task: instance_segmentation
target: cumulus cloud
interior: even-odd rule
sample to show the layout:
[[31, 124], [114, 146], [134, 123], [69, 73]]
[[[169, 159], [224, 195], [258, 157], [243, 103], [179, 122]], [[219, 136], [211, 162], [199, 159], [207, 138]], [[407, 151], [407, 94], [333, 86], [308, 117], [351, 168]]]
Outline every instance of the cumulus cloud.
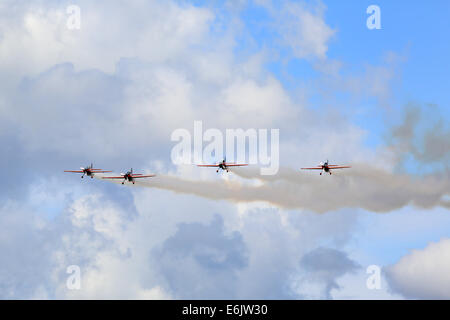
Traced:
[[285, 7], [283, 13], [280, 18], [284, 21], [280, 26], [280, 33], [284, 42], [291, 48], [295, 57], [300, 58], [314, 58], [325, 59], [328, 48], [328, 43], [331, 37], [335, 34], [335, 30], [331, 29], [325, 22], [323, 17], [325, 6], [320, 5], [312, 10], [308, 10], [303, 3], [288, 3]]
[[[189, 46], [203, 40], [207, 34], [209, 25], [214, 16], [209, 9], [187, 5], [181, 6], [171, 2], [149, 1], [133, 1], [127, 4], [111, 4], [107, 1], [77, 1], [76, 5], [81, 9], [80, 30], [72, 30], [66, 27], [69, 16], [66, 11], [69, 3], [65, 5], [59, 1], [48, 1], [44, 4], [38, 1], [26, 2], [5, 1], [2, 5], [2, 21], [0, 26], [3, 36], [0, 46], [0, 68], [11, 73], [15, 71], [18, 75], [28, 72], [34, 73], [50, 67], [55, 64], [71, 61], [80, 69], [95, 68], [112, 73], [118, 60], [123, 57], [144, 57], [148, 60], [157, 62], [166, 61], [178, 57]], [[14, 10], [7, 10], [13, 6]]]
[[[259, 53], [249, 57], [235, 57], [234, 50], [236, 45], [227, 34], [218, 36], [207, 28], [217, 22], [209, 9], [190, 6], [178, 6], [172, 3], [137, 2], [127, 7], [81, 2], [82, 18], [82, 30], [67, 30], [62, 20], [58, 26], [51, 25], [55, 32], [44, 32], [49, 46], [41, 46], [40, 50], [52, 50], [60, 41], [63, 52], [55, 56], [46, 51], [44, 55], [49, 60], [33, 62], [33, 69], [23, 71], [27, 76], [19, 81], [17, 86], [3, 92], [0, 106], [2, 129], [19, 141], [17, 147], [26, 158], [41, 162], [41, 158], [58, 158], [60, 163], [71, 160], [115, 163], [118, 167], [132, 161], [134, 166], [144, 166], [150, 157], [166, 161], [170, 151], [170, 134], [177, 128], [192, 128], [194, 120], [203, 120], [206, 127], [221, 128], [283, 128], [282, 142], [288, 151], [282, 159], [295, 159], [295, 153], [310, 150], [310, 144], [323, 140], [320, 148], [337, 156], [341, 154], [368, 155], [367, 150], [358, 151], [364, 132], [343, 119], [337, 120], [335, 116], [322, 120], [313, 112], [307, 111], [304, 101], [294, 101], [280, 82], [263, 69], [264, 62]], [[20, 4], [11, 19], [20, 19], [29, 14], [39, 21], [47, 19], [51, 8], [59, 12], [64, 9], [49, 1], [44, 9], [24, 3]], [[24, 30], [20, 22], [3, 26], [5, 31], [11, 29], [22, 37], [35, 37]], [[143, 13], [157, 15], [161, 11], [173, 13], [173, 19], [148, 19]], [[101, 31], [100, 24], [111, 25], [102, 39], [97, 39], [99, 32], [90, 32], [96, 25]], [[8, 57], [16, 56], [14, 46], [5, 40], [2, 45]], [[77, 43], [71, 47], [59, 36], [58, 31], [76, 38]], [[143, 41], [148, 33], [162, 36], [158, 41]], [[167, 52], [159, 44], [167, 45], [173, 38], [176, 48]], [[333, 142], [339, 139], [347, 141], [345, 151]], [[140, 11], [133, 23], [123, 18]], [[33, 56], [33, 50], [21, 50], [21, 54]], [[40, 38], [31, 42], [21, 41], [32, 48]], [[159, 50], [163, 51], [161, 60], [154, 56]], [[326, 139], [323, 139], [323, 128], [327, 128]], [[307, 156], [312, 158], [317, 154], [309, 151]], [[84, 61], [81, 51], [89, 53]], [[298, 130], [306, 136], [300, 140]], [[178, 38], [178, 32], [189, 32]], [[110, 46], [98, 46], [105, 41]], [[18, 82], [7, 80], [12, 86]], [[305, 6], [304, 11], [314, 10]], [[110, 49], [115, 43], [119, 48]], [[34, 163], [26, 163], [32, 169]], [[114, 67], [104, 67], [105, 63]], [[28, 60], [27, 56], [19, 59]]]
[[450, 274], [448, 271], [450, 268], [450, 239], [443, 239], [438, 242], [431, 243], [423, 249], [416, 249], [404, 256], [395, 264], [384, 268], [387, 280], [391, 289], [407, 298], [416, 299], [450, 299]]
[[0, 240], [0, 253], [2, 261], [0, 271], [0, 298], [5, 299], [11, 299], [20, 297], [27, 298], [32, 298], [41, 296], [47, 298], [46, 287], [51, 283], [51, 270], [56, 266], [52, 260], [52, 254], [58, 247], [57, 243], [50, 241], [56, 234], [57, 231], [47, 225], [45, 220], [37, 216], [33, 215], [30, 211], [11, 201], [0, 207], [0, 221], [1, 225]]
[[290, 49], [294, 57], [301, 59], [316, 59], [325, 60], [328, 47], [328, 43], [336, 32], [331, 27], [327, 25], [324, 19], [325, 5], [321, 3], [317, 3], [314, 5], [308, 5], [303, 2], [284, 2], [279, 6], [270, 1], [257, 1], [256, 3], [266, 9], [272, 17], [274, 21], [271, 25], [271, 32], [275, 30], [280, 40], [280, 44]]
[[[0, 296], [4, 299], [103, 299], [107, 298], [163, 299], [170, 298], [169, 294], [151, 280], [141, 281], [142, 272], [135, 271], [145, 268], [145, 264], [135, 261], [145, 257], [133, 243], [129, 235], [136, 217], [128, 206], [124, 206], [98, 193], [80, 197], [74, 190], [56, 191], [37, 185], [30, 189], [32, 202], [14, 201], [10, 200], [0, 207], [1, 232], [0, 253], [2, 264], [0, 271]], [[81, 273], [81, 290], [69, 290], [65, 284], [68, 278], [67, 267], [73, 265], [80, 267]], [[57, 216], [49, 216], [45, 206], [49, 202], [55, 204], [54, 198], [60, 193], [70, 195], [57, 205]], [[151, 272], [146, 275], [151, 278]]]
[[349, 258], [346, 253], [332, 248], [319, 247], [305, 254], [300, 260], [301, 276], [297, 275], [298, 279], [294, 280], [293, 287], [307, 298], [321, 298], [330, 299], [332, 298], [331, 291], [341, 289], [337, 282], [337, 279], [347, 274], [353, 273], [361, 267]]
[[154, 250], [155, 259], [159, 261], [158, 268], [168, 284], [169, 290], [175, 297], [183, 299], [229, 299], [236, 298], [238, 283], [237, 272], [247, 266], [248, 262], [247, 249], [241, 234], [236, 231], [228, 235], [226, 234], [221, 216], [215, 215], [209, 226], [198, 223], [183, 223], [179, 225], [176, 233], [171, 237], [165, 240], [161, 247]]
[[[65, 209], [59, 216], [49, 219], [41, 217], [28, 207], [17, 208], [11, 205], [1, 209], [2, 233], [0, 255], [7, 258], [0, 274], [2, 281], [2, 298], [113, 299], [131, 299], [210, 298], [292, 298], [301, 296], [290, 289], [291, 276], [298, 271], [296, 267], [303, 254], [311, 249], [320, 238], [342, 246], [342, 237], [350, 231], [356, 217], [352, 214], [330, 214], [319, 219], [318, 215], [293, 212], [287, 216], [275, 209], [261, 210], [259, 206], [248, 208], [241, 206], [238, 214], [235, 207], [219, 202], [208, 203], [180, 195], [175, 203], [171, 194], [157, 190], [150, 192], [146, 189], [137, 189], [132, 200], [139, 214], [130, 214], [128, 207], [114, 201], [107, 195], [96, 193], [67, 200]], [[66, 286], [68, 275], [66, 271], [69, 265], [79, 265], [81, 273], [81, 290], [69, 290]], [[209, 212], [219, 212], [215, 216]]]

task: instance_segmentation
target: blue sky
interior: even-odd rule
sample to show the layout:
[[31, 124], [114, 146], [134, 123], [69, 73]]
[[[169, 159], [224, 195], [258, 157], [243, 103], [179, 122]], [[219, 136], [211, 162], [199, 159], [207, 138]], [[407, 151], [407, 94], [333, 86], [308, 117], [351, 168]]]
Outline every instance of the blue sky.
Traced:
[[[447, 271], [450, 258], [443, 258], [448, 250], [450, 236], [448, 167], [450, 159], [448, 76], [450, 72], [449, 2], [361, 1], [131, 1], [125, 5], [118, 2], [74, 0], [81, 10], [81, 30], [67, 29], [66, 1], [34, 1], [18, 3], [8, 0], [0, 8], [0, 100], [0, 140], [4, 151], [0, 164], [14, 174], [6, 177], [0, 193], [0, 256], [5, 257], [0, 274], [0, 298], [85, 298], [184, 299], [195, 298], [293, 299], [360, 298], [450, 298], [450, 292], [440, 290], [450, 281]], [[206, 128], [280, 128], [280, 169], [277, 177], [261, 177], [252, 168], [228, 174], [175, 164], [170, 157], [174, 144], [170, 135], [178, 128], [190, 129], [200, 119]], [[157, 173], [157, 178], [134, 187], [62, 173], [93, 162], [98, 167], [123, 173], [131, 167], [140, 172]], [[352, 164], [353, 169], [330, 176], [301, 172], [299, 168], [327, 160]], [[376, 293], [365, 288], [365, 268], [374, 263], [384, 269], [383, 289]], [[82, 269], [83, 290], [70, 292], [65, 286], [66, 266], [76, 264]], [[368, 30], [366, 8], [374, 3], [381, 8], [381, 30]]]
[[[404, 105], [411, 101], [425, 104], [430, 103], [437, 104], [444, 117], [448, 117], [447, 111], [450, 101], [447, 94], [448, 86], [450, 43], [446, 30], [450, 30], [450, 22], [446, 17], [450, 9], [450, 4], [446, 1], [433, 1], [425, 6], [417, 2], [403, 1], [379, 1], [375, 3], [371, 1], [324, 1], [326, 8], [324, 13], [327, 24], [337, 31], [330, 41], [327, 57], [344, 63], [341, 71], [343, 75], [363, 72], [368, 65], [378, 66], [390, 63], [393, 69], [393, 79], [389, 84], [395, 92], [390, 110], [379, 108], [374, 98], [370, 98], [359, 101], [357, 115], [348, 114], [360, 125], [369, 129], [368, 145], [375, 146], [383, 142], [382, 138], [386, 125], [386, 117], [397, 120]], [[286, 88], [294, 91], [302, 83], [317, 79], [321, 75], [308, 60], [291, 57], [287, 48], [277, 48], [278, 58], [267, 63], [266, 68], [282, 82]], [[267, 22], [270, 15], [264, 8], [250, 3], [241, 14], [246, 29], [254, 38], [259, 47], [268, 47], [273, 48], [278, 46], [277, 34], [273, 32]], [[366, 26], [366, 21], [369, 16], [366, 12], [367, 6], [377, 4], [381, 10], [381, 30], [369, 30]], [[341, 98], [343, 107], [351, 103], [348, 93], [335, 96]], [[243, 39], [238, 44], [237, 48], [248, 48], [249, 44]], [[320, 99], [314, 95], [310, 97], [312, 105], [321, 103]], [[307, 5], [317, 3], [316, 1], [306, 1]], [[388, 61], [394, 59], [393, 63]]]

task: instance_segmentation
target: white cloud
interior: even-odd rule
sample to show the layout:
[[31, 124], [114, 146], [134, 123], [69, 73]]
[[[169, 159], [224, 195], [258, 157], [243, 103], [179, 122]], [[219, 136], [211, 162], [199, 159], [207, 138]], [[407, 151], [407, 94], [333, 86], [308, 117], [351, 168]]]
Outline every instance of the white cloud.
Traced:
[[[9, 6], [17, 6], [11, 15], [4, 18], [0, 26], [3, 36], [0, 46], [0, 69], [5, 69], [21, 75], [28, 72], [35, 73], [43, 70], [55, 64], [70, 61], [79, 69], [94, 68], [113, 73], [117, 61], [122, 57], [138, 57], [155, 63], [181, 57], [182, 52], [190, 45], [201, 42], [207, 33], [209, 24], [214, 17], [213, 13], [209, 10], [188, 5], [180, 6], [172, 2], [144, 1], [133, 1], [126, 4], [112, 4], [107, 1], [78, 1], [77, 5], [81, 8], [81, 30], [70, 30], [66, 25], [69, 16], [61, 2], [49, 1], [45, 3], [28, 2], [17, 5], [15, 1], [9, 1]], [[6, 3], [3, 9], [7, 10]]]
[[408, 254], [404, 256], [395, 264], [384, 269], [390, 286], [393, 291], [402, 294], [405, 298], [424, 299], [450, 299], [450, 239], [443, 239], [436, 243], [430, 243], [426, 248], [419, 250], [413, 250]]
[[337, 279], [349, 273], [353, 273], [361, 267], [348, 257], [346, 253], [332, 248], [319, 247], [305, 254], [300, 261], [300, 265], [302, 269], [293, 281], [293, 289], [303, 296], [308, 299], [332, 299], [331, 291], [340, 289]]
[[[127, 6], [85, 2], [79, 3], [82, 13], [82, 29], [75, 31], [65, 29], [63, 9], [50, 2], [43, 8], [22, 4], [11, 19], [18, 19], [18, 23], [5, 23], [2, 27], [5, 34], [14, 33], [20, 41], [5, 40], [0, 44], [6, 58], [29, 61], [28, 56], [33, 56], [33, 47], [43, 42], [48, 44], [37, 49], [44, 50], [41, 60], [32, 62], [29, 66], [21, 64], [26, 74], [41, 72], [37, 75], [29, 76], [17, 87], [4, 93], [6, 101], [0, 110], [4, 119], [14, 126], [23, 146], [30, 152], [48, 151], [77, 158], [111, 159], [126, 154], [142, 158], [170, 153], [170, 132], [178, 128], [192, 129], [193, 120], [203, 120], [206, 127], [227, 128], [284, 128], [281, 136], [283, 147], [281, 161], [296, 162], [299, 153], [303, 154], [305, 162], [321, 160], [331, 152], [338, 159], [348, 154], [365, 158], [373, 153], [360, 146], [365, 131], [348, 124], [347, 120], [306, 111], [305, 100], [294, 100], [278, 80], [269, 75], [263, 66], [265, 55], [258, 52], [243, 59], [236, 59], [234, 38], [240, 34], [234, 19], [226, 26], [231, 30], [222, 35], [209, 30], [217, 22], [211, 10], [190, 6], [178, 6], [172, 3], [134, 2]], [[308, 29], [317, 24], [319, 31], [327, 28], [322, 16], [323, 8], [294, 5], [284, 8], [284, 13], [296, 16], [291, 19], [297, 21], [297, 15], [305, 15], [307, 26], [299, 28], [323, 44], [304, 42], [305, 50], [320, 56], [327, 39]], [[28, 15], [37, 26], [30, 34], [20, 19]], [[285, 25], [289, 29], [291, 21], [281, 19], [277, 25]], [[5, 62], [3, 68], [17, 71], [15, 66]], [[15, 48], [18, 43], [30, 49]], [[71, 64], [54, 65], [66, 61]], [[75, 42], [66, 41], [66, 35]], [[134, 16], [131, 22], [127, 16]]]
[[294, 56], [298, 58], [314, 58], [325, 59], [328, 48], [328, 43], [336, 31], [330, 28], [324, 20], [324, 5], [319, 5], [311, 10], [303, 4], [297, 3], [288, 3], [285, 7], [283, 13], [280, 18], [284, 21], [280, 25], [280, 33], [284, 43], [290, 47], [293, 51]]
[[[177, 201], [173, 201], [174, 194], [165, 191], [135, 189], [131, 201], [138, 213], [132, 213], [127, 204], [116, 203], [113, 196], [96, 192], [85, 196], [68, 199], [67, 208], [57, 218], [33, 220], [33, 210], [25, 205], [10, 205], [1, 210], [2, 225], [0, 254], [8, 259], [0, 274], [1, 283], [0, 294], [3, 298], [114, 299], [161, 299], [186, 297], [259, 298], [293, 297], [289, 289], [289, 278], [303, 253], [313, 248], [319, 239], [328, 239], [338, 245], [342, 245], [342, 237], [351, 229], [355, 216], [331, 214], [324, 218], [313, 214], [283, 213], [276, 209], [262, 210], [256, 207], [238, 213], [237, 207], [223, 202], [214, 202], [177, 194]], [[79, 265], [81, 272], [81, 290], [68, 290], [66, 286], [67, 275], [66, 268], [70, 265]], [[51, 190], [39, 192], [39, 198], [44, 201], [53, 197]], [[130, 190], [120, 186], [114, 186], [123, 194]], [[21, 286], [22, 280], [27, 282], [26, 288]]]
[[321, 2], [315, 2], [313, 5], [306, 2], [300, 2], [286, 1], [279, 3], [269, 0], [256, 0], [256, 4], [266, 9], [273, 19], [269, 24], [270, 28], [269, 33], [276, 31], [277, 36], [280, 40], [279, 45], [290, 48], [292, 56], [301, 59], [317, 59], [325, 61], [327, 57], [328, 43], [337, 32], [325, 23], [324, 14], [327, 7]]

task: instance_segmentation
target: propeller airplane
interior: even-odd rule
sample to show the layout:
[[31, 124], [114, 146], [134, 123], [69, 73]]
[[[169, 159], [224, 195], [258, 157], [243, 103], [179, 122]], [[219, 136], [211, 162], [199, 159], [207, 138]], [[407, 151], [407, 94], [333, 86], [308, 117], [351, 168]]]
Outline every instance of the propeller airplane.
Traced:
[[106, 179], [123, 179], [122, 184], [123, 184], [127, 181], [132, 182], [134, 185], [135, 183], [135, 179], [140, 178], [148, 178], [156, 176], [155, 174], [148, 175], [133, 173], [133, 169], [132, 168], [126, 173], [121, 173], [120, 176], [106, 176], [101, 178]]
[[322, 173], [329, 173], [330, 175], [332, 174], [331, 170], [348, 168], [352, 168], [350, 166], [342, 165], [330, 165], [328, 160], [324, 162], [322, 162], [317, 166], [316, 167], [300, 168], [303, 170], [321, 170], [320, 175], [322, 175]]

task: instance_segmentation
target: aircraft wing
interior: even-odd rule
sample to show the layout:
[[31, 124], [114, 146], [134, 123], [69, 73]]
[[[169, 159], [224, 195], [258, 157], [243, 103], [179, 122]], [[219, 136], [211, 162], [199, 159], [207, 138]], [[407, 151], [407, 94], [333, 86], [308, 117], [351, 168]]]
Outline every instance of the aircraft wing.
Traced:
[[351, 168], [351, 166], [329, 166], [329, 169], [338, 169]]
[[112, 176], [110, 177], [101, 177], [104, 179], [124, 179], [124, 176]]
[[217, 167], [220, 165], [216, 164], [214, 165], [198, 165], [196, 166], [203, 167]]
[[78, 173], [82, 173], [85, 171], [73, 170], [66, 170], [63, 172], [69, 172]]
[[139, 174], [141, 175], [132, 175], [132, 178], [147, 178], [156, 176], [155, 174], [149, 175], [145, 175]]
[[98, 169], [97, 169], [94, 171], [91, 170], [92, 173], [108, 173], [113, 171], [98, 171]]
[[248, 166], [248, 164], [230, 164], [226, 163], [225, 165], [228, 167], [241, 166]]
[[321, 170], [324, 168], [320, 167], [310, 167], [308, 168], [302, 168], [300, 169], [307, 170]]

